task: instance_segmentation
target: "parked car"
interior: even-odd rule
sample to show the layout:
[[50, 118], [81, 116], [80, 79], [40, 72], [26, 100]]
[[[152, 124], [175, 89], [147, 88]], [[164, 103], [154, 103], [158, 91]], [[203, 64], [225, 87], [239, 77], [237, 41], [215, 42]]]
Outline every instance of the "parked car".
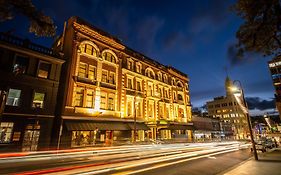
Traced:
[[[255, 141], [255, 146], [257, 151], [260, 150], [258, 151], [266, 152], [266, 148], [267, 149], [265, 144], [266, 143], [260, 140], [259, 141]], [[253, 149], [251, 146], [251, 151], [253, 151]]]

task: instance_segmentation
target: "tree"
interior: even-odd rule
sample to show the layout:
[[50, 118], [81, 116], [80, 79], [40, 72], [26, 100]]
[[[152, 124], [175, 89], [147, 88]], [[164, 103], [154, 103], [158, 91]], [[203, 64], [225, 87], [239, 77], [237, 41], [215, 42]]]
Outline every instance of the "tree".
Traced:
[[29, 32], [33, 33], [37, 36], [46, 36], [50, 37], [55, 35], [56, 31], [56, 26], [55, 26], [53, 21], [50, 17], [45, 15], [40, 11], [38, 11], [34, 5], [33, 5], [31, 0], [0, 0], [0, 21], [4, 21], [13, 19], [15, 13], [19, 13], [27, 17], [30, 21]]
[[239, 40], [236, 46], [238, 51], [237, 55], [242, 58], [245, 52], [254, 52], [263, 54], [264, 56], [275, 55], [275, 56], [280, 54], [281, 42], [281, 8], [279, 0], [238, 0], [236, 4], [233, 7], [234, 11], [245, 21], [239, 28], [236, 34], [236, 38]]

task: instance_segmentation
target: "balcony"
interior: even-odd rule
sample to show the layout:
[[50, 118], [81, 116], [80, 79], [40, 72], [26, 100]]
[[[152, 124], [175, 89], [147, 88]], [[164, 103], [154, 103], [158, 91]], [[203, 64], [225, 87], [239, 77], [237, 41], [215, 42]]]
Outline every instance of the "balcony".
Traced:
[[116, 85], [114, 84], [104, 82], [100, 82], [100, 86], [103, 87], [116, 90]]
[[97, 85], [97, 81], [95, 80], [90, 79], [82, 77], [76, 76], [74, 76], [74, 80], [77, 82], [85, 83], [93, 85]]

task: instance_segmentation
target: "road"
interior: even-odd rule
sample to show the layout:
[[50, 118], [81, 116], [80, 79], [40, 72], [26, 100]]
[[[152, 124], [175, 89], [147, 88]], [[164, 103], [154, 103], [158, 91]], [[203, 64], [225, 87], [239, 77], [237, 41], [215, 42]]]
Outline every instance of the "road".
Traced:
[[55, 151], [35, 152], [15, 154], [0, 154], [0, 170], [1, 174], [35, 175], [36, 174], [62, 174], [60, 175], [75, 174], [85, 175], [94, 174], [159, 174], [163, 175], [168, 174], [216, 174], [250, 157], [249, 144], [238, 142], [221, 142], [217, 143], [164, 144], [154, 145], [142, 145], [124, 146], [82, 149]]

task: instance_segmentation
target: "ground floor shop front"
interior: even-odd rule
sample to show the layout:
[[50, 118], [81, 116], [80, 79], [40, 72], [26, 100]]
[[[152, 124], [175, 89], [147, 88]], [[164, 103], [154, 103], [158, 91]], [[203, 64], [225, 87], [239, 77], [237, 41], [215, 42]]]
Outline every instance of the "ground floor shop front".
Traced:
[[19, 115], [6, 115], [2, 115], [0, 126], [0, 152], [21, 151], [30, 151], [45, 150], [49, 149], [51, 137], [51, 133], [53, 120], [53, 116], [45, 116], [37, 117], [39, 116]]

